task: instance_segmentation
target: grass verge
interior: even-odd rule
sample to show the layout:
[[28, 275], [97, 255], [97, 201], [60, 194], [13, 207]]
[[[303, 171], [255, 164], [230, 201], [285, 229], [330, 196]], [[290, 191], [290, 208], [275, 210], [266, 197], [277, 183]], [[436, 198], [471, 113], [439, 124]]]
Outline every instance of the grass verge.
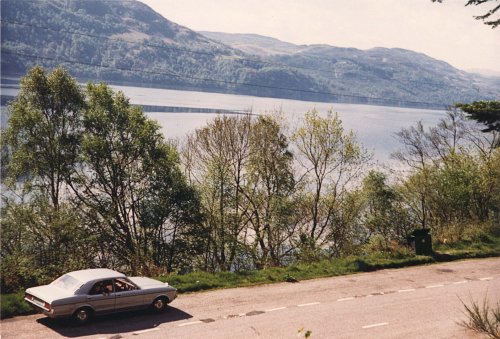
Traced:
[[[474, 243], [465, 241], [449, 245], [436, 245], [434, 256], [396, 255], [377, 253], [367, 256], [355, 256], [304, 264], [291, 265], [287, 267], [279, 267], [260, 270], [237, 272], [221, 272], [215, 273], [197, 272], [181, 275], [172, 275], [156, 277], [162, 281], [167, 282], [178, 289], [179, 293], [183, 293], [215, 289], [240, 287], [287, 281], [292, 282], [316, 278], [345, 275], [360, 272], [366, 272], [389, 268], [396, 268], [463, 259], [491, 257], [500, 256], [500, 237], [494, 237], [488, 236], [479, 243]], [[9, 294], [2, 294], [0, 301], [1, 311], [0, 315], [2, 319], [18, 315], [33, 314], [33, 309], [23, 300], [24, 292]]]

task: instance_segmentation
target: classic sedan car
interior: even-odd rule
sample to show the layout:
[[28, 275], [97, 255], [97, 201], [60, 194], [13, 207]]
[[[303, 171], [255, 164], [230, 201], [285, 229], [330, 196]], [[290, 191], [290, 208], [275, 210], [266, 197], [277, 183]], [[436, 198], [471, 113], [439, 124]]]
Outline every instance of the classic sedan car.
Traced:
[[152, 307], [153, 312], [161, 312], [166, 308], [167, 304], [173, 301], [177, 296], [177, 290], [165, 283], [147, 277], [127, 277], [122, 273], [108, 269], [88, 269], [68, 273], [60, 277], [48, 285], [27, 288], [24, 299], [44, 314], [52, 318], [72, 317], [78, 324], [84, 324], [94, 315]]

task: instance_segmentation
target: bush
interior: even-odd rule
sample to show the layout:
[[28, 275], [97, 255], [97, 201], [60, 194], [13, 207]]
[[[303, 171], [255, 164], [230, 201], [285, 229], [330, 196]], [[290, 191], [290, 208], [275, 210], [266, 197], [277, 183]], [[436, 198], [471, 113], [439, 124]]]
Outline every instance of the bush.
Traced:
[[6, 294], [2, 294], [0, 302], [1, 308], [0, 318], [3, 319], [19, 315], [23, 315], [36, 313], [34, 309], [26, 302], [24, 300], [24, 292], [17, 292], [19, 293]]

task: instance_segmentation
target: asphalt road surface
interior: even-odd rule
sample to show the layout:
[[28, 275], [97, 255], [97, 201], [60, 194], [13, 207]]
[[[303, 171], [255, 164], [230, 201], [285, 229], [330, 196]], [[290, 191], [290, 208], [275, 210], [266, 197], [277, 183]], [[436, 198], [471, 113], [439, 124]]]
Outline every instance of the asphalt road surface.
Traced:
[[74, 327], [63, 321], [55, 321], [39, 315], [12, 318], [1, 321], [1, 338], [56, 338], [65, 337], [108, 338], [112, 339], [127, 338], [302, 338], [306, 331], [311, 331], [311, 338], [479, 338], [476, 333], [459, 326], [459, 322], [467, 319], [462, 302], [470, 305], [471, 299], [482, 303], [485, 297], [491, 306], [500, 301], [500, 258], [490, 258], [364, 273], [346, 276], [311, 280], [297, 283], [284, 283], [180, 295], [165, 313], [157, 315], [146, 312], [135, 312], [95, 318], [88, 326]]

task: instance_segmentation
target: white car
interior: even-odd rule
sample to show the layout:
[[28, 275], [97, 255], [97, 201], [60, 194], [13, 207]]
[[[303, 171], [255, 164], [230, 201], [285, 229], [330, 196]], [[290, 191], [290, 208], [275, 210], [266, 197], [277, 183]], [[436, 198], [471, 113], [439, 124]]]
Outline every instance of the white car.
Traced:
[[24, 299], [44, 314], [52, 318], [71, 317], [79, 324], [84, 324], [94, 315], [152, 307], [155, 312], [161, 312], [166, 308], [167, 304], [173, 301], [177, 296], [177, 290], [166, 283], [146, 277], [127, 277], [122, 273], [108, 269], [88, 269], [68, 273], [60, 277], [48, 285], [27, 288]]

